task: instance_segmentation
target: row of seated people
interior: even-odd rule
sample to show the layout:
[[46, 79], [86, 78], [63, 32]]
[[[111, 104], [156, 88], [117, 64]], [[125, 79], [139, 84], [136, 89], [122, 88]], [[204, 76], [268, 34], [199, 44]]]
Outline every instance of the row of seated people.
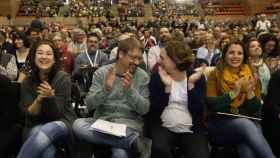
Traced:
[[18, 15], [19, 16], [37, 16], [39, 15], [43, 17], [65, 16], [79, 17], [90, 16], [88, 15], [97, 16], [105, 16], [106, 12], [111, 6], [111, 2], [109, 1], [92, 2], [76, 1], [72, 1], [67, 3], [63, 1], [46, 1], [34, 2], [31, 0], [23, 0], [19, 8]]
[[[193, 51], [181, 41], [172, 40], [165, 43], [160, 52], [160, 64], [156, 66], [150, 78], [146, 72], [138, 67], [142, 60], [142, 47], [139, 41], [134, 38], [130, 37], [119, 42], [116, 61], [108, 65], [101, 67], [94, 72], [91, 85], [85, 99], [85, 103], [89, 111], [94, 111], [93, 117], [77, 119], [71, 104], [71, 80], [68, 74], [60, 70], [60, 55], [52, 42], [48, 41], [39, 41], [30, 51], [30, 62], [31, 72], [20, 86], [19, 108], [25, 118], [24, 125], [24, 142], [17, 157], [22, 158], [55, 157], [57, 146], [62, 146], [69, 153], [66, 157], [74, 156], [73, 152], [77, 149], [75, 144], [80, 141], [92, 144], [101, 144], [110, 146], [112, 157], [120, 158], [133, 157], [147, 158], [151, 156], [173, 158], [173, 147], [179, 147], [184, 157], [205, 158], [210, 156], [209, 145], [236, 146], [240, 157], [250, 157], [273, 158], [274, 155], [260, 129], [260, 117], [259, 113], [262, 107], [260, 84], [252, 71], [246, 62], [245, 48], [238, 42], [232, 42], [225, 46], [219, 63], [214, 70], [207, 75], [207, 81], [202, 71], [196, 71], [192, 68], [193, 58]], [[279, 74], [277, 71], [271, 81], [263, 108], [264, 118], [273, 120], [278, 113], [276, 109], [278, 104], [274, 104], [274, 99], [278, 100], [276, 94]], [[118, 137], [92, 130], [91, 125], [100, 119], [126, 125], [126, 132], [124, 137]], [[4, 82], [3, 87], [9, 87], [9, 82]], [[8, 95], [2, 92], [1, 96]], [[87, 41], [93, 43], [97, 41]]]

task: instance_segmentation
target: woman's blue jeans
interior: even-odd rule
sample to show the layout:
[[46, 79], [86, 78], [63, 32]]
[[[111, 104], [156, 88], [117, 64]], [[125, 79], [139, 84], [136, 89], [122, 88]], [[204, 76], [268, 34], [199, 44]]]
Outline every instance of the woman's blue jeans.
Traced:
[[54, 145], [54, 143], [60, 143], [65, 140], [69, 133], [67, 128], [65, 124], [61, 121], [53, 121], [55, 122], [50, 122], [45, 124], [41, 124], [34, 127], [28, 132], [28, 135], [27, 139], [24, 143], [17, 157], [18, 158], [55, 158], [56, 149]]
[[234, 118], [219, 117], [213, 118], [209, 120], [208, 127], [209, 134], [211, 142], [215, 144], [224, 146], [231, 145], [237, 146], [240, 158], [274, 158], [274, 156], [271, 149], [263, 135], [261, 130], [258, 124], [246, 118]]

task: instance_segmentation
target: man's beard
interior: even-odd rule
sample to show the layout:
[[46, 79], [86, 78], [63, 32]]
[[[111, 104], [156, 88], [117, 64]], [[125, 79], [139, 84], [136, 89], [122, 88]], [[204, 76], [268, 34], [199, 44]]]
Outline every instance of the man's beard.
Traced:
[[88, 50], [89, 53], [95, 53], [97, 49], [95, 48], [89, 47]]

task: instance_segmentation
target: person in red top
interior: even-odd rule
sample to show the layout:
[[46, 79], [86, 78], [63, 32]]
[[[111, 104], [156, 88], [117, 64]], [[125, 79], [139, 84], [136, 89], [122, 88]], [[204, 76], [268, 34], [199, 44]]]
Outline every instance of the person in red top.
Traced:
[[73, 70], [74, 60], [74, 59], [72, 55], [68, 49], [66, 43], [65, 45], [65, 40], [64, 36], [61, 32], [57, 32], [55, 33], [51, 36], [51, 40], [55, 43], [56, 47], [59, 49], [62, 54], [62, 56], [61, 54], [64, 70], [64, 71], [70, 74], [71, 74]]

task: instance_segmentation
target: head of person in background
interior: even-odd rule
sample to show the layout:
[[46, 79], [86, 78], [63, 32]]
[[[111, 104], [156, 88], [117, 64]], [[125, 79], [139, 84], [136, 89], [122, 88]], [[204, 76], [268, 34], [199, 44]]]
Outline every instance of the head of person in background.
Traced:
[[172, 33], [172, 39], [176, 39], [178, 41], [183, 41], [184, 43], [185, 39], [184, 34], [181, 30], [177, 29], [175, 29]]
[[18, 33], [14, 33], [13, 36], [13, 42], [16, 49], [19, 50], [29, 48], [30, 44], [28, 39], [25, 33], [20, 32]]
[[50, 32], [49, 28], [46, 26], [45, 25], [42, 29], [41, 36], [42, 34], [42, 39], [45, 40], [49, 40]]
[[30, 44], [31, 45], [32, 45], [42, 39], [42, 34], [41, 30], [37, 28], [31, 28], [33, 27], [29, 28], [28, 32], [27, 30], [28, 37]]
[[1, 31], [0, 32], [0, 53], [3, 53], [1, 52], [3, 48], [2, 47], [3, 45], [6, 41], [6, 36], [5, 32]]
[[270, 34], [262, 34], [264, 35], [259, 35], [259, 38], [258, 38], [261, 44], [263, 51], [263, 53], [264, 57], [273, 56], [278, 56], [278, 51], [277, 53], [278, 45], [278, 41], [276, 37], [274, 35]]
[[256, 39], [258, 38], [254, 38], [250, 39], [247, 43], [246, 48], [248, 55], [249, 63], [251, 59], [252, 60], [262, 58], [262, 48], [260, 42]]
[[149, 29], [147, 28], [145, 28], [143, 32], [144, 39], [148, 39], [151, 35], [151, 33]]
[[225, 35], [227, 36], [223, 36], [220, 41], [219, 45], [219, 49], [222, 50], [226, 47], [225, 46], [231, 42], [231, 39], [229, 35]]
[[77, 28], [72, 31], [73, 39], [75, 43], [82, 44], [86, 39], [86, 34], [84, 30]]
[[56, 33], [53, 33], [50, 37], [53, 42], [58, 49], [63, 49], [63, 48], [65, 45], [66, 39], [63, 33], [59, 32], [54, 32]]
[[168, 28], [166, 27], [161, 27], [159, 31], [159, 37], [161, 44], [165, 45], [163, 44], [165, 43], [171, 39], [171, 34]]
[[99, 40], [100, 42], [99, 36], [95, 33], [89, 33], [87, 36], [87, 45], [88, 53], [95, 53], [99, 47]]

